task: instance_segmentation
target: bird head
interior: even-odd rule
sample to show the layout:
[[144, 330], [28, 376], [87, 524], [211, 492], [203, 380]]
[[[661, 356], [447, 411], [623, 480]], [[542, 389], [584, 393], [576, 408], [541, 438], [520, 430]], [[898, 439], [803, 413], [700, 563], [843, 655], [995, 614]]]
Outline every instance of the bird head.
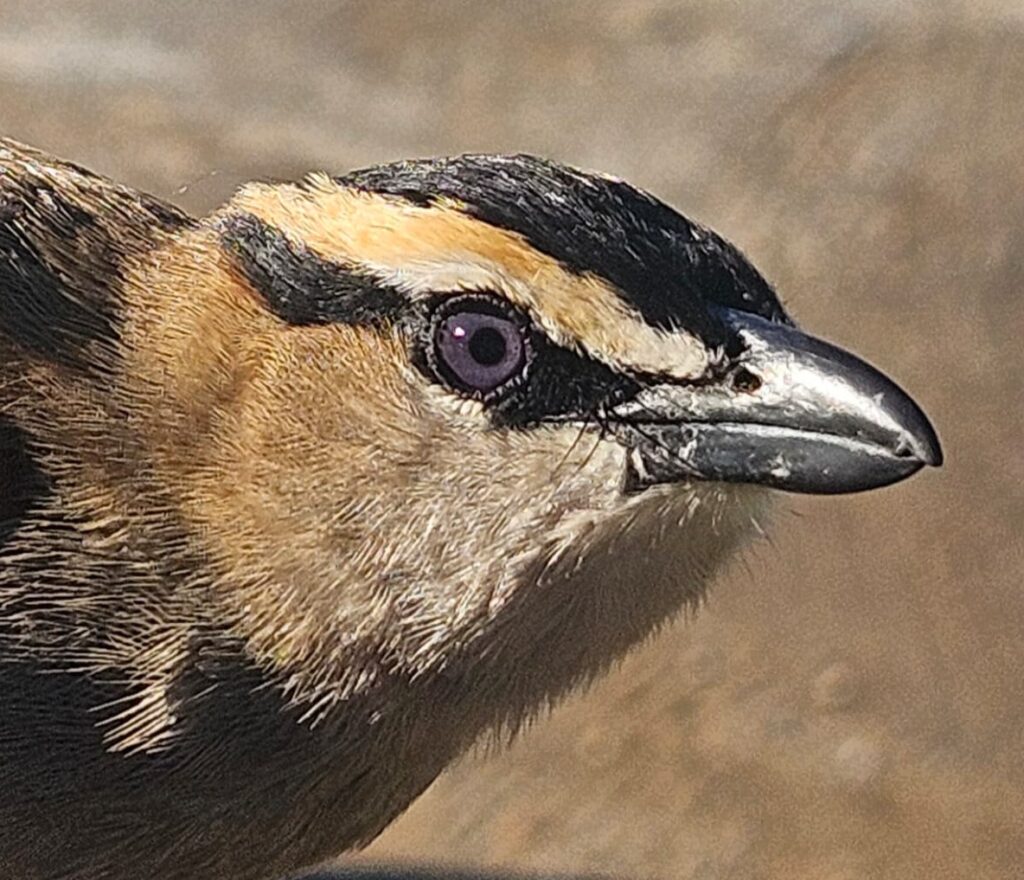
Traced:
[[852, 492], [893, 483], [940, 459], [938, 441], [925, 416], [904, 392], [865, 362], [798, 329], [767, 282], [732, 245], [625, 182], [526, 156], [477, 155], [391, 164], [335, 178], [316, 174], [296, 184], [253, 184], [170, 246], [179, 257], [151, 258], [135, 282], [159, 301], [136, 321], [146, 340], [132, 373], [160, 392], [151, 412], [154, 455], [174, 477], [189, 526], [205, 542], [218, 601], [259, 662], [281, 669], [299, 699], [324, 706], [391, 676], [409, 682], [434, 675], [487, 678], [496, 713], [511, 717], [555, 697], [597, 672], [703, 592], [709, 576], [756, 530], [771, 489], [818, 493]]

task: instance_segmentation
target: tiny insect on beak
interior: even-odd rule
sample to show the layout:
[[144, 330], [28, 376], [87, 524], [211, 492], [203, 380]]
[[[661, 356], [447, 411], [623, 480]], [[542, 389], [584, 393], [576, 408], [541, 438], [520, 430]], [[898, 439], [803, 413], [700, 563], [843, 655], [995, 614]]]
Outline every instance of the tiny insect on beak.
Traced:
[[854, 492], [885, 486], [908, 477], [926, 465], [940, 466], [942, 453], [937, 435], [925, 414], [906, 393], [876, 369], [851, 354], [788, 325], [772, 322], [745, 312], [722, 309], [719, 315], [743, 343], [744, 350], [723, 378], [701, 385], [650, 384], [636, 398], [614, 408], [609, 427], [632, 448], [629, 487], [639, 490], [651, 485], [696, 479], [761, 484], [793, 492], [827, 494]]

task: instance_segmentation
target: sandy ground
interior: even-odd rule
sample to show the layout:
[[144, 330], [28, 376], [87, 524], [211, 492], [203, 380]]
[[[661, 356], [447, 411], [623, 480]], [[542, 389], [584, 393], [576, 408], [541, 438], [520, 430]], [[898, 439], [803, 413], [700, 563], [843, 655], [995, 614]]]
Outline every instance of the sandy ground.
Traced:
[[[1024, 160], [1024, 3], [1004, 2], [831, 2], [751, 0], [434, 3], [0, 2], [0, 132], [60, 153], [197, 210], [209, 209], [243, 179], [342, 169], [398, 156], [483, 149], [536, 151], [631, 178], [730, 236], [773, 279], [802, 323], [876, 361], [914, 393], [937, 423], [947, 454], [947, 468], [875, 494], [837, 499], [782, 498], [771, 535], [720, 581], [706, 610], [662, 635], [592, 691], [569, 702], [502, 754], [471, 756], [442, 779], [356, 863], [405, 865], [408, 879], [433, 876], [418, 866], [442, 864], [491, 878], [516, 870], [538, 876], [790, 880], [1024, 877]], [[344, 877], [383, 876], [351, 866]]]

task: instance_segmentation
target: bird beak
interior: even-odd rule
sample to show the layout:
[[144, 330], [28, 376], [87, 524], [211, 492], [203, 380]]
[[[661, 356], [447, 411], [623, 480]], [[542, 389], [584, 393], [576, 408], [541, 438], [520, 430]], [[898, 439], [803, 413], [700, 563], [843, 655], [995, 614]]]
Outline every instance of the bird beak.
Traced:
[[775, 323], [745, 312], [721, 309], [720, 316], [742, 341], [745, 349], [727, 375], [714, 382], [694, 385], [662, 384], [648, 386], [632, 400], [615, 408], [609, 426], [632, 447], [630, 488], [695, 479], [760, 484], [795, 492], [821, 494], [855, 492], [884, 486], [908, 477], [925, 465], [940, 466], [943, 457], [935, 429], [914, 401], [883, 374], [853, 355], [786, 324]]

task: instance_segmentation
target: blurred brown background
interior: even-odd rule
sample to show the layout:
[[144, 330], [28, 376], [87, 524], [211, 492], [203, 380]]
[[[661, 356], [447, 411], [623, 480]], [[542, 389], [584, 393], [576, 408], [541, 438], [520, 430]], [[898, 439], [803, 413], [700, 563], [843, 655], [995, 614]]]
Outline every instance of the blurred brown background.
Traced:
[[334, 171], [402, 156], [477, 150], [529, 150], [627, 177], [723, 232], [749, 252], [804, 324], [879, 363], [916, 396], [940, 428], [948, 466], [877, 494], [835, 499], [782, 498], [771, 544], [758, 545], [717, 585], [708, 608], [657, 639], [591, 692], [571, 701], [502, 754], [471, 756], [441, 780], [358, 861], [406, 865], [410, 878], [428, 876], [415, 865], [439, 864], [491, 874], [670, 879], [1024, 878], [1024, 123], [1024, 4], [1021, 0], [826, 2], [822, 0], [593, 0], [589, 2], [209, 2], [0, 2], [0, 130], [202, 212], [251, 176], [288, 177], [316, 167]]

